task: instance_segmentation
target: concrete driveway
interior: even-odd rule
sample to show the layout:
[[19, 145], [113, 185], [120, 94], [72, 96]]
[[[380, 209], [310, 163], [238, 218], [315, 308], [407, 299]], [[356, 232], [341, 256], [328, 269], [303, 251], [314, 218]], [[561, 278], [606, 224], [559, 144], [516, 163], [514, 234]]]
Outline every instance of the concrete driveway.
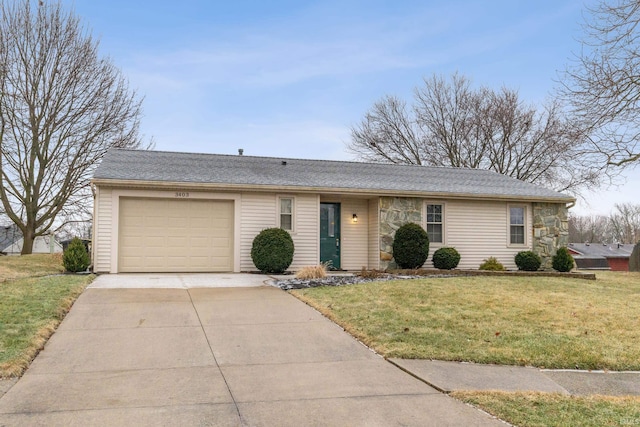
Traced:
[[[270, 287], [207, 288], [200, 287], [164, 288], [103, 288], [94, 286], [83, 293], [57, 331], [23, 377], [0, 400], [0, 426], [88, 426], [92, 425], [143, 426], [317, 426], [332, 425], [499, 426], [504, 424], [439, 392], [395, 367], [365, 347], [317, 312], [283, 291]], [[117, 282], [119, 276], [104, 276]]]

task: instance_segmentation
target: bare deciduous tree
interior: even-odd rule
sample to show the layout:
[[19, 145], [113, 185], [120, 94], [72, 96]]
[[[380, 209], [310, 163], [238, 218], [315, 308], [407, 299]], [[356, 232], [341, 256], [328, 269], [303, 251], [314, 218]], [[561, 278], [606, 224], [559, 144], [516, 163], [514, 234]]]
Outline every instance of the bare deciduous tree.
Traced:
[[590, 242], [595, 243], [615, 243], [634, 244], [640, 241], [640, 204], [623, 203], [621, 204], [615, 204], [615, 210], [608, 216], [601, 215], [593, 216], [580, 216], [572, 215], [569, 219], [569, 238], [571, 242], [580, 243]]
[[576, 215], [571, 215], [569, 218], [569, 241], [575, 243], [597, 243], [608, 242], [612, 239], [609, 234], [609, 220], [608, 216], [602, 215], [580, 216]]
[[613, 241], [624, 243], [634, 244], [640, 241], [640, 204], [624, 203], [615, 205], [616, 212], [611, 215], [609, 222]]
[[590, 152], [598, 158], [598, 162], [617, 168], [634, 165], [640, 161], [640, 80], [640, 3], [636, 0], [624, 0], [608, 1], [602, 0], [597, 7], [589, 9], [589, 17], [584, 26], [585, 34], [582, 44], [582, 50], [564, 72], [560, 94], [572, 108], [576, 123], [580, 124], [589, 136], [591, 143]]
[[34, 8], [29, 0], [0, 1], [0, 197], [5, 213], [20, 229], [24, 237], [23, 254], [31, 253], [35, 237], [46, 233], [58, 218], [74, 216], [90, 203], [89, 178], [98, 161], [110, 147], [139, 147], [138, 133], [141, 102], [134, 91], [130, 91], [127, 82], [110, 60], [99, 56], [97, 43], [72, 12], [66, 12], [59, 3], [41, 2]]
[[473, 89], [466, 77], [454, 74], [449, 82], [438, 75], [424, 80], [424, 86], [414, 89], [414, 103], [409, 107], [404, 101], [392, 96], [385, 97], [374, 105], [359, 124], [352, 127], [348, 149], [363, 160], [427, 165], [489, 169], [508, 176], [549, 187], [559, 191], [577, 192], [585, 185], [597, 186], [602, 176], [583, 150], [583, 135], [565, 118], [556, 104], [551, 104], [542, 110], [524, 104], [516, 91], [505, 88], [497, 91], [487, 88]]

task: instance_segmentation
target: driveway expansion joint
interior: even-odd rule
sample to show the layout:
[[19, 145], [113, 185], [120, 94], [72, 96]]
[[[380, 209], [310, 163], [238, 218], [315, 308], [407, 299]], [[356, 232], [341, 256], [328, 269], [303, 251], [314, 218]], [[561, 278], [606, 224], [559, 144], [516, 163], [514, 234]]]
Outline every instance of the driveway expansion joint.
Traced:
[[[189, 296], [192, 306], [196, 313], [198, 320], [200, 324], [200, 328], [206, 340], [212, 357], [220, 373], [231, 398], [240, 421], [242, 425], [246, 424], [241, 413], [237, 402], [233, 392], [230, 387], [229, 383], [227, 379], [222, 371], [215, 355], [208, 336], [207, 335], [201, 320], [200, 314], [195, 306], [190, 290], [187, 287], [187, 293]], [[181, 277], [180, 280], [184, 280]]]

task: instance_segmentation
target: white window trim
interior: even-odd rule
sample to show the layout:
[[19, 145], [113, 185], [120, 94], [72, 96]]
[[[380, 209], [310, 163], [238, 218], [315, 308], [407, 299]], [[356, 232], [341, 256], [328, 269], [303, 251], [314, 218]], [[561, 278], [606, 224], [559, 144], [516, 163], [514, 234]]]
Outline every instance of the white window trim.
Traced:
[[424, 201], [424, 228], [426, 232], [428, 223], [427, 220], [427, 205], [441, 205], [442, 209], [442, 242], [433, 242], [430, 240], [430, 244], [446, 246], [447, 236], [447, 231], [446, 233], [447, 227], [446, 212], [447, 210], [445, 201], [429, 200]]
[[[529, 235], [530, 233], [527, 231], [528, 227], [528, 209], [526, 204], [507, 204], [507, 234], [506, 239], [508, 247], [520, 248], [524, 248], [528, 247], [530, 238]], [[523, 208], [523, 215], [524, 243], [511, 243], [511, 217], [510, 212], [511, 208]]]
[[285, 230], [292, 234], [296, 234], [296, 200], [295, 196], [285, 195], [277, 195], [276, 217], [277, 227], [282, 229], [281, 222], [281, 200], [286, 199], [291, 199], [291, 215], [292, 219], [291, 224], [291, 230]]

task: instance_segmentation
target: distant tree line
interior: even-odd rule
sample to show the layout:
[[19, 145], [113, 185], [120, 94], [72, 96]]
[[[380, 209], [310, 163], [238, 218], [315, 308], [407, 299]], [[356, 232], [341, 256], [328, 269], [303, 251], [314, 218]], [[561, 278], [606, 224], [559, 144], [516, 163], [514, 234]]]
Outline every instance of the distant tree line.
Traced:
[[569, 238], [572, 243], [613, 243], [634, 244], [640, 242], [640, 204], [625, 203], [623, 204], [616, 204], [614, 212], [609, 215], [596, 215], [586, 216], [572, 215], [569, 219]]

